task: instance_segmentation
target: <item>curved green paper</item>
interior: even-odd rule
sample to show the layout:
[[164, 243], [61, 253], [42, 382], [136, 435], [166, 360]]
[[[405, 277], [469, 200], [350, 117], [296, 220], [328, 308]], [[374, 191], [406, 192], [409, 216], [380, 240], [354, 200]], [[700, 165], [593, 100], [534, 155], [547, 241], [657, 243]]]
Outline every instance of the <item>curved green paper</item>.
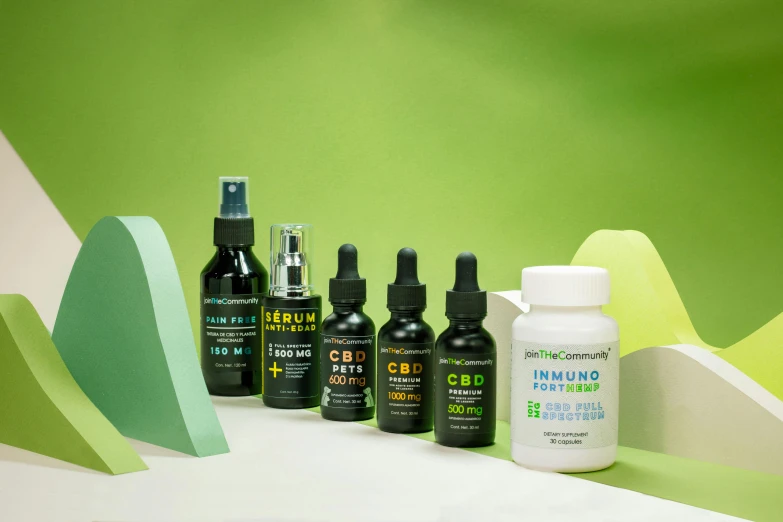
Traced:
[[106, 473], [117, 474], [146, 470], [146, 465], [122, 436], [89, 400], [71, 376], [53, 344], [46, 328], [31, 303], [22, 295], [0, 295], [0, 397], [0, 442]]
[[164, 233], [156, 221], [148, 217], [106, 217], [97, 223], [89, 233], [78, 255], [66, 287], [56, 321], [52, 338], [68, 368], [84, 391], [123, 435], [199, 457], [229, 452], [228, 446], [207, 392], [200, 369], [183, 293], [174, 261]]
[[717, 353], [779, 398], [783, 398], [783, 314], [779, 315], [754, 333], [736, 344], [724, 349], [711, 346], [703, 341], [696, 331], [663, 261], [652, 243], [642, 232], [601, 230], [590, 235], [576, 253], [571, 264], [599, 266], [610, 270], [612, 277], [612, 304], [606, 306], [605, 311], [619, 322], [621, 335], [621, 354], [625, 355], [646, 347], [679, 344], [693, 344]]

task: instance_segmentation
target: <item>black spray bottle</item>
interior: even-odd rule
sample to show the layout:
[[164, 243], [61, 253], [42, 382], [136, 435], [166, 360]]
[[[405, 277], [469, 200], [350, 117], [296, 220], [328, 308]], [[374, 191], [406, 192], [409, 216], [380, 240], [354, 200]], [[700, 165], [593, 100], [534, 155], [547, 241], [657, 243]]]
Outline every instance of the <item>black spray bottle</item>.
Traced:
[[338, 249], [338, 270], [335, 278], [330, 279], [329, 300], [333, 306], [333, 313], [324, 319], [321, 330], [321, 414], [324, 419], [343, 421], [355, 421], [371, 419], [375, 412], [376, 377], [375, 352], [375, 326], [370, 317], [363, 313], [363, 306], [366, 301], [366, 279], [359, 277], [357, 248], [351, 244], [345, 244]]
[[263, 298], [263, 365], [264, 373], [263, 402], [269, 407], [291, 409], [313, 407], [319, 405], [319, 351], [321, 315], [321, 297], [313, 293], [312, 274], [312, 225], [285, 224], [271, 226], [270, 262], [271, 278], [268, 295]]
[[396, 278], [394, 283], [388, 285], [387, 306], [391, 313], [391, 318], [380, 330], [378, 336], [378, 381], [377, 420], [379, 428], [384, 431], [398, 433], [417, 433], [431, 431], [433, 427], [433, 379], [434, 333], [431, 327], [423, 321], [422, 314], [426, 307], [426, 286], [419, 282], [417, 274], [417, 254], [413, 249], [405, 248], [398, 252]]
[[217, 248], [216, 253], [203, 270], [200, 277], [201, 295], [201, 365], [208, 391], [211, 395], [238, 396], [260, 394], [262, 387], [261, 354], [262, 332], [261, 301], [268, 288], [268, 273], [250, 249], [254, 244], [254, 222], [248, 211], [249, 184], [247, 177], [221, 177], [219, 181], [220, 191], [219, 216], [214, 219], [214, 244]]
[[448, 290], [446, 296], [446, 315], [450, 322], [449, 327], [437, 338], [435, 351], [436, 359], [435, 382], [435, 438], [438, 443], [447, 446], [471, 447], [491, 445], [494, 441], [496, 422], [496, 344], [490, 333], [483, 328], [482, 322], [487, 314], [487, 300], [486, 291], [480, 289], [477, 280], [477, 259], [471, 252], [464, 252], [457, 257], [454, 290]]

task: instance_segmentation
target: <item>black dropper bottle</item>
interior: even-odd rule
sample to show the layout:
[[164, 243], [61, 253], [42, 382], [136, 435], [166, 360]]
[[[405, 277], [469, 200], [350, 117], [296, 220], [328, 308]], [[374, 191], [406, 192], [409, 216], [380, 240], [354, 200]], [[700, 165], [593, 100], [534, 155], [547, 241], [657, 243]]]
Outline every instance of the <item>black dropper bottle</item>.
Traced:
[[412, 248], [404, 248], [398, 252], [396, 280], [388, 285], [387, 306], [391, 313], [391, 318], [380, 330], [378, 336], [378, 385], [377, 420], [379, 428], [384, 431], [399, 433], [417, 433], [430, 431], [433, 427], [433, 373], [434, 331], [421, 317], [426, 307], [426, 286], [419, 282], [417, 274], [417, 254]]
[[211, 395], [238, 396], [260, 394], [262, 389], [261, 352], [262, 333], [261, 300], [268, 287], [269, 279], [267, 271], [253, 253], [254, 237], [254, 222], [248, 211], [248, 177], [221, 177], [219, 181], [220, 193], [219, 216], [214, 219], [213, 242], [217, 250], [200, 275], [201, 297], [201, 365], [208, 391]]
[[338, 269], [336, 277], [330, 279], [329, 290], [329, 300], [333, 306], [333, 313], [324, 319], [321, 330], [321, 404], [320, 411], [323, 418], [340, 421], [355, 421], [371, 419], [375, 414], [376, 378], [375, 351], [375, 326], [370, 317], [363, 313], [363, 306], [366, 301], [366, 279], [359, 277], [357, 248], [351, 244], [345, 244], [338, 249]]
[[491, 445], [494, 441], [496, 422], [496, 344], [490, 333], [483, 328], [482, 322], [487, 314], [487, 300], [486, 291], [480, 289], [477, 280], [477, 259], [471, 252], [463, 252], [456, 258], [456, 275], [454, 288], [446, 292], [446, 315], [450, 322], [449, 326], [437, 339], [435, 349], [436, 358], [435, 381], [435, 438], [438, 443], [447, 446], [472, 447]]

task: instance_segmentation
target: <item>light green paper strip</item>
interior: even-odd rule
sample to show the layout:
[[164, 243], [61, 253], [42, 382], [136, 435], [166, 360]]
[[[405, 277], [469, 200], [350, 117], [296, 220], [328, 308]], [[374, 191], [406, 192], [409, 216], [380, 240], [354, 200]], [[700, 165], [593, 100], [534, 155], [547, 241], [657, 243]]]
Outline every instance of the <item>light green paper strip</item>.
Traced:
[[783, 511], [783, 477], [640, 450], [626, 447], [620, 447], [616, 464], [606, 470], [573, 475], [579, 478], [635, 491], [654, 496], [759, 522], [779, 522]]
[[[617, 462], [610, 468], [596, 472], [573, 474], [573, 477], [600, 483], [739, 517], [759, 521], [779, 521], [783, 508], [783, 477], [688, 459], [621, 446], [618, 450]], [[498, 420], [495, 445], [483, 448], [473, 448], [469, 451], [496, 458], [511, 461], [510, 442], [510, 424]]]
[[200, 457], [229, 452], [228, 446], [207, 392], [200, 369], [179, 277], [165, 235], [155, 220], [147, 217], [106, 217], [97, 223], [87, 237], [79, 253], [68, 281], [54, 328], [53, 339], [65, 362], [77, 382], [109, 420], [126, 436]]
[[106, 473], [117, 474], [146, 470], [147, 466], [122, 436], [84, 394], [68, 371], [52, 342], [48, 332], [31, 303], [22, 295], [0, 295], [0, 397], [0, 442]]
[[629, 231], [599, 230], [588, 237], [575, 254], [571, 264], [604, 267], [610, 271], [612, 279], [612, 302], [604, 307], [605, 313], [615, 318], [620, 326], [621, 337], [620, 342], [622, 356], [646, 347], [685, 343], [706, 346], [696, 333], [685, 308], [663, 262], [649, 239], [639, 232]]
[[730, 347], [721, 350], [704, 342], [695, 330], [677, 290], [657, 250], [645, 235], [636, 231], [601, 230], [594, 233], [583, 243], [572, 260], [572, 265], [589, 265], [607, 268], [612, 273], [612, 304], [605, 306], [605, 311], [619, 322], [621, 335], [621, 354], [625, 355], [646, 347], [677, 344], [692, 344], [715, 352], [783, 401], [783, 314], [779, 315], [754, 333]]
[[[616, 463], [608, 469], [587, 473], [571, 474], [577, 478], [592, 481], [742, 518], [762, 522], [779, 522], [783, 507], [783, 477], [677, 457], [620, 446]], [[510, 447], [510, 424], [499, 420], [496, 429], [496, 443], [490, 446], [478, 448], [462, 448], [467, 451], [502, 460], [512, 461]], [[434, 431], [409, 436], [434, 443]], [[359, 424], [377, 428], [377, 423], [374, 417]], [[321, 412], [317, 406], [308, 410], [317, 413]]]

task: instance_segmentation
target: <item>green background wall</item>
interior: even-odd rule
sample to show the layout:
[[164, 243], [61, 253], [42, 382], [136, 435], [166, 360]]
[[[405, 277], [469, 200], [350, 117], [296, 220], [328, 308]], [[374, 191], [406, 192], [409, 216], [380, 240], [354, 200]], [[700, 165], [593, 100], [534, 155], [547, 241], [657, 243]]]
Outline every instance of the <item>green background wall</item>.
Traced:
[[379, 325], [385, 318], [385, 286], [392, 278], [396, 250], [409, 245], [420, 251], [420, 276], [429, 285], [432, 323], [442, 328], [444, 291], [452, 280], [454, 255], [469, 248], [479, 256], [481, 284], [492, 291], [519, 287], [519, 270], [525, 265], [567, 263], [588, 234], [600, 228], [637, 229], [649, 235], [663, 257], [697, 328], [707, 342], [724, 347], [755, 330], [783, 310], [783, 207], [783, 5], [780, 1], [646, 0], [634, 2], [425, 0], [257, 1], [54, 1], [0, 0], [0, 127], [81, 239], [103, 215], [149, 215], [161, 222], [173, 249], [195, 327], [199, 272], [211, 254], [211, 220], [217, 209], [217, 176], [251, 175], [252, 209], [257, 221], [258, 256], [266, 262], [268, 224], [296, 220], [316, 224], [317, 283], [322, 291], [336, 267], [335, 251], [342, 242], [356, 242], [371, 295], [369, 309]]

